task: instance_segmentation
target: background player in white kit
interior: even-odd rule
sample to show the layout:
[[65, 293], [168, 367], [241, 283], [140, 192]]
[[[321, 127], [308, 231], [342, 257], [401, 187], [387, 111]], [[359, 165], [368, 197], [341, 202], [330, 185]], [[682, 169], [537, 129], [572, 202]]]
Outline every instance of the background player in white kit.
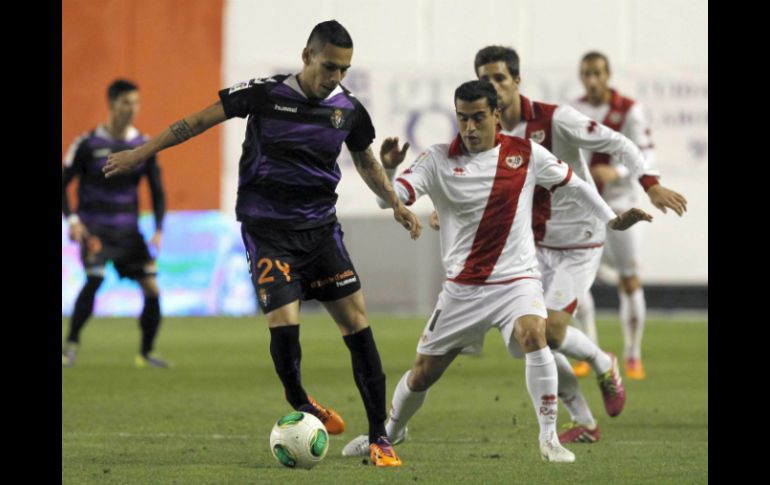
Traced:
[[[434, 145], [397, 179], [396, 188], [399, 198], [409, 205], [422, 195], [429, 195], [437, 209], [442, 227], [441, 240], [442, 258], [447, 277], [435, 308], [420, 339], [414, 364], [399, 382], [393, 396], [386, 431], [394, 444], [405, 439], [407, 422], [424, 402], [429, 389], [459, 353], [476, 354], [482, 350], [484, 335], [493, 327], [499, 330], [510, 353], [525, 358], [527, 387], [537, 414], [541, 457], [546, 461], [573, 462], [574, 455], [560, 445], [556, 435], [557, 379], [553, 357], [545, 338], [545, 309], [531, 226], [533, 192], [537, 185], [569, 192], [602, 221], [617, 229], [623, 229], [641, 220], [651, 220], [650, 216], [636, 209], [617, 217], [590, 186], [572, 174], [571, 168], [540, 146], [520, 138], [496, 135], [499, 114], [494, 86], [485, 81], [469, 81], [455, 91], [455, 107], [460, 133], [451, 144]], [[399, 151], [397, 139], [387, 139], [381, 149], [382, 162], [395, 167], [403, 159], [408, 145]], [[349, 442], [342, 455], [356, 455], [365, 449], [366, 435]]]
[[[648, 164], [654, 163], [655, 155], [649, 123], [640, 104], [629, 98], [623, 96], [608, 86], [610, 70], [606, 56], [597, 52], [588, 52], [581, 60], [580, 77], [587, 94], [573, 103], [574, 108], [591, 118], [626, 136], [641, 149]], [[624, 356], [626, 377], [632, 379], [644, 379], [645, 373], [641, 357], [641, 345], [646, 314], [646, 303], [638, 272], [639, 230], [621, 233], [608, 233], [602, 261], [616, 268], [619, 274], [620, 319], [624, 337]], [[612, 153], [602, 149], [592, 148], [586, 153], [592, 175], [601, 194], [614, 211], [623, 211], [637, 203], [634, 176]], [[595, 322], [592, 299], [589, 291], [580, 306], [579, 318], [590, 332], [595, 335]], [[684, 208], [671, 207], [681, 216]], [[666, 207], [659, 207], [664, 213]]]

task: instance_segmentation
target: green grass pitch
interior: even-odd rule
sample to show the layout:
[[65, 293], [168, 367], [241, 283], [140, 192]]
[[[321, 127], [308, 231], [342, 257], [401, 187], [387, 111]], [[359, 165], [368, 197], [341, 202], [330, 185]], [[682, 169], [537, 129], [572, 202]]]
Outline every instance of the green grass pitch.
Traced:
[[[263, 318], [165, 318], [158, 341], [158, 350], [176, 365], [170, 370], [133, 368], [133, 358], [139, 342], [138, 324], [133, 319], [93, 319], [84, 330], [76, 367], [62, 370], [62, 482], [66, 484], [232, 484], [260, 483], [293, 484], [428, 483], [702, 484], [708, 482], [708, 321], [648, 319], [643, 347], [648, 378], [643, 381], [625, 381], [628, 399], [624, 412], [617, 419], [606, 416], [594, 378], [581, 379], [581, 385], [602, 430], [599, 443], [567, 445], [578, 456], [575, 464], [550, 464], [541, 462], [537, 447], [537, 423], [525, 386], [523, 361], [510, 359], [496, 330], [489, 332], [481, 357], [459, 357], [430, 392], [426, 403], [411, 422], [409, 439], [397, 449], [405, 465], [397, 469], [376, 469], [357, 458], [342, 458], [341, 449], [348, 440], [366, 431], [365, 413], [352, 378], [349, 354], [335, 326], [326, 314], [307, 314], [302, 318], [303, 382], [308, 392], [324, 405], [334, 407], [347, 422], [346, 433], [332, 437], [326, 460], [310, 471], [283, 469], [271, 456], [267, 442], [275, 419], [290, 411], [269, 355], [269, 335]], [[387, 375], [388, 400], [400, 376], [410, 367], [425, 319], [375, 315], [369, 316]], [[600, 320], [598, 328], [601, 346], [620, 355], [621, 333], [617, 320]], [[568, 422], [567, 412], [560, 406], [559, 425]], [[68, 321], [62, 320], [62, 336]]]

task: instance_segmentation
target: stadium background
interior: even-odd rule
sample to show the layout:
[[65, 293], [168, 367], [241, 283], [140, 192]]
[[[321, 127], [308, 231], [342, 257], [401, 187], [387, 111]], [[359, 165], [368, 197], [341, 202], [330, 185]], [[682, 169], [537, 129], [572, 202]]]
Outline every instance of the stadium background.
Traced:
[[[474, 78], [472, 62], [476, 50], [489, 43], [514, 46], [522, 58], [522, 93], [532, 99], [562, 103], [583, 93], [576, 74], [581, 54], [594, 48], [608, 54], [613, 71], [612, 86], [644, 103], [651, 118], [658, 162], [666, 185], [683, 193], [689, 200], [687, 216], [663, 215], [642, 198], [641, 206], [655, 216], [655, 222], [643, 228], [641, 271], [650, 307], [707, 308], [708, 262], [708, 13], [706, 1], [570, 0], [483, 0], [297, 1], [280, 3], [248, 0], [64, 0], [62, 6], [62, 155], [76, 136], [106, 119], [105, 86], [116, 77], [127, 77], [140, 85], [142, 106], [136, 126], [154, 136], [172, 122], [215, 101], [217, 90], [243, 80], [299, 70], [301, 49], [313, 24], [335, 17], [349, 30], [356, 44], [352, 70], [344, 82], [366, 105], [377, 129], [376, 150], [384, 136], [397, 136], [412, 142], [412, 157], [428, 145], [449, 140], [453, 134], [452, 91], [460, 82]], [[246, 120], [234, 119], [160, 155], [169, 210], [159, 262], [164, 315], [249, 315], [257, 311], [234, 213], [238, 158]], [[364, 285], [370, 310], [425, 315], [430, 311], [443, 279], [436, 234], [428, 228], [416, 243], [393, 222], [389, 211], [380, 211], [343, 149], [338, 211], [349, 248]], [[119, 281], [111, 268], [97, 300], [96, 316], [136, 315], [141, 307], [141, 294], [130, 281]], [[62, 315], [68, 315], [84, 278], [75, 247], [67, 239], [66, 224], [62, 219]], [[617, 304], [614, 290], [599, 286], [594, 294], [599, 308]], [[427, 199], [415, 206], [426, 227], [431, 206]], [[141, 224], [146, 233], [153, 229], [152, 216], [144, 215]], [[143, 187], [142, 210], [149, 211], [149, 192]]]

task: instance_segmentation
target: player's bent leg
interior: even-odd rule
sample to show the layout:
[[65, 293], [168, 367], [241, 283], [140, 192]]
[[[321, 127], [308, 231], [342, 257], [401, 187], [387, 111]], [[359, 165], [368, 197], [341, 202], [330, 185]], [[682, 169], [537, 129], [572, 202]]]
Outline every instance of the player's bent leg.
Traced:
[[558, 396], [569, 412], [571, 422], [563, 426], [564, 431], [559, 434], [560, 443], [577, 442], [593, 442], [598, 441], [599, 437], [598, 427], [585, 398], [580, 391], [578, 381], [567, 358], [559, 352], [553, 352], [558, 374]]

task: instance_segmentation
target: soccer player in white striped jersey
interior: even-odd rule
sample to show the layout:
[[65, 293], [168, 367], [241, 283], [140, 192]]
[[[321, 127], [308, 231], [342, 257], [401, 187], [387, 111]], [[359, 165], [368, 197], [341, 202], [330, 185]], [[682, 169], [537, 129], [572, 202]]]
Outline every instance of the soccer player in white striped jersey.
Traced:
[[[544, 461], [574, 462], [574, 454], [561, 446], [556, 431], [557, 399], [557, 371], [545, 334], [546, 310], [531, 225], [533, 197], [536, 185], [555, 191], [563, 191], [580, 201], [586, 212], [614, 229], [623, 230], [642, 220], [651, 220], [651, 216], [636, 208], [617, 217], [587, 183], [572, 174], [572, 169], [541, 146], [521, 138], [496, 134], [499, 115], [496, 89], [487, 81], [469, 81], [455, 90], [455, 109], [460, 132], [451, 144], [434, 145], [396, 179], [395, 188], [400, 199], [409, 205], [422, 195], [428, 195], [437, 209], [441, 224], [441, 251], [447, 279], [417, 346], [417, 355], [411, 370], [403, 375], [393, 394], [386, 430], [394, 445], [404, 440], [408, 421], [423, 404], [429, 387], [435, 383], [457, 355], [481, 353], [485, 333], [497, 327], [511, 355], [525, 358], [526, 383], [539, 423], [539, 450]], [[408, 143], [400, 150], [397, 139], [386, 139], [381, 148], [382, 163], [392, 171], [404, 158]], [[366, 436], [362, 435], [350, 442], [343, 451], [344, 456], [359, 455], [367, 449]]]
[[[573, 107], [588, 117], [603, 124], [627, 137], [639, 147], [648, 162], [656, 160], [649, 123], [640, 104], [609, 87], [610, 67], [606, 56], [598, 52], [589, 52], [583, 56], [580, 66], [580, 77], [587, 95], [572, 103]], [[644, 379], [645, 372], [642, 362], [641, 347], [646, 311], [646, 303], [638, 271], [639, 241], [640, 233], [636, 230], [623, 233], [608, 234], [602, 261], [617, 269], [619, 276], [620, 319], [624, 338], [624, 358], [626, 377], [630, 379]], [[586, 154], [591, 173], [602, 196], [615, 211], [633, 206], [637, 201], [633, 177], [622, 163], [608, 153], [595, 149]], [[594, 323], [593, 302], [589, 291], [579, 307], [580, 316], [589, 326]]]
[[[618, 373], [613, 355], [611, 368], [595, 342], [585, 340], [579, 332], [565, 332], [578, 302], [588, 291], [596, 276], [606, 232], [600, 224], [582, 215], [580, 204], [558, 192], [552, 194], [539, 187], [535, 194], [533, 225], [538, 258], [543, 277], [548, 318], [549, 344], [558, 351], [555, 355], [559, 376], [559, 394], [573, 421], [562, 435], [562, 441], [597, 441], [600, 435], [599, 429], [582, 394], [568, 362], [561, 353], [574, 357], [574, 350], [597, 357], [585, 360], [597, 374], [607, 412], [611, 416], [617, 416], [622, 408], [612, 379], [608, 379], [607, 372]], [[681, 215], [686, 209], [686, 200], [679, 194], [661, 185], [658, 180], [660, 175], [631, 140], [582, 114], [569, 106], [548, 104], [530, 100], [519, 93], [519, 58], [514, 49], [501, 46], [488, 46], [478, 51], [474, 60], [474, 68], [479, 79], [488, 79], [496, 88], [501, 104], [501, 132], [530, 139], [542, 145], [571, 166], [575, 174], [593, 187], [593, 181], [580, 150], [595, 150], [613, 154], [631, 176], [643, 186], [652, 204], [662, 211], [669, 207]]]

